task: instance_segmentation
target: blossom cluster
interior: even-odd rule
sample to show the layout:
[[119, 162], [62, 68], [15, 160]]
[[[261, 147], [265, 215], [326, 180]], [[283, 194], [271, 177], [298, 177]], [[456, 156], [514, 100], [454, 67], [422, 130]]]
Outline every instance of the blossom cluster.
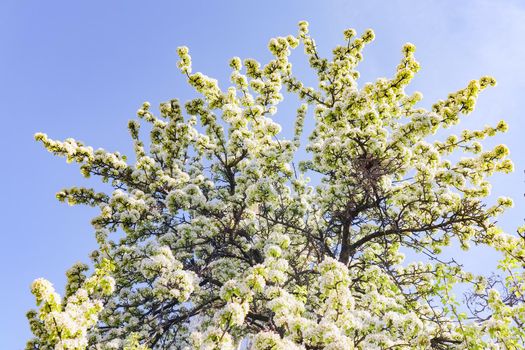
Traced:
[[43, 278], [36, 279], [31, 286], [31, 290], [35, 297], [40, 310], [36, 311], [32, 310], [28, 314], [32, 331], [38, 337], [28, 343], [28, 348], [51, 348], [59, 350], [79, 350], [84, 349], [88, 346], [87, 331], [97, 323], [99, 315], [103, 308], [102, 298], [113, 293], [115, 285], [114, 279], [109, 275], [113, 268], [112, 263], [104, 259], [91, 277], [87, 278], [83, 275], [84, 266], [76, 265], [68, 272], [69, 281], [67, 291], [68, 297], [64, 300], [56, 293], [51, 283]]

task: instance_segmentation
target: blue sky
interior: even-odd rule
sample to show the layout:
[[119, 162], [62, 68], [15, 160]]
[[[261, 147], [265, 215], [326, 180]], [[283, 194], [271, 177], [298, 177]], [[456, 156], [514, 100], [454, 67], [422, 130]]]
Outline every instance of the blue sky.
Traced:
[[[525, 85], [525, 45], [525, 3], [521, 1], [450, 0], [432, 1], [361, 0], [289, 1], [150, 1], [47, 1], [3, 0], [0, 4], [0, 96], [3, 133], [0, 138], [2, 153], [0, 182], [3, 186], [0, 207], [3, 249], [0, 259], [1, 288], [0, 349], [22, 349], [30, 334], [24, 315], [34, 304], [28, 287], [33, 279], [43, 276], [50, 279], [61, 291], [65, 280], [64, 271], [76, 261], [85, 261], [95, 242], [89, 222], [96, 210], [83, 207], [69, 207], [56, 201], [53, 195], [62, 188], [77, 185], [93, 186], [97, 182], [83, 180], [76, 167], [52, 156], [33, 141], [33, 134], [40, 130], [55, 138], [74, 137], [93, 146], [130, 153], [130, 145], [126, 125], [142, 102], [148, 100], [154, 105], [174, 97], [186, 100], [193, 94], [176, 68], [176, 46], [189, 45], [195, 69], [220, 79], [226, 86], [229, 58], [235, 56], [268, 59], [266, 44], [271, 37], [296, 33], [296, 22], [307, 19], [321, 51], [326, 53], [341, 40], [344, 28], [353, 27], [360, 32], [370, 27], [376, 31], [376, 41], [365, 50], [365, 59], [361, 66], [362, 82], [384, 76], [391, 76], [399, 59], [401, 45], [408, 40], [417, 46], [416, 55], [423, 68], [409, 89], [423, 92], [425, 106], [465, 85], [470, 80], [489, 73], [497, 78], [498, 86], [483, 93], [474, 114], [466, 119], [462, 126], [475, 128], [504, 119], [510, 124], [510, 131], [495, 141], [509, 145], [516, 169], [513, 175], [492, 177], [494, 194], [513, 196], [516, 206], [501, 219], [502, 226], [510, 231], [522, 223], [525, 216], [524, 186], [525, 176], [523, 97]], [[465, 255], [465, 265], [476, 271], [491, 269], [491, 254], [481, 249]], [[306, 75], [300, 49], [294, 55], [300, 75]], [[293, 119], [291, 114], [279, 117], [282, 123], [289, 126]]]

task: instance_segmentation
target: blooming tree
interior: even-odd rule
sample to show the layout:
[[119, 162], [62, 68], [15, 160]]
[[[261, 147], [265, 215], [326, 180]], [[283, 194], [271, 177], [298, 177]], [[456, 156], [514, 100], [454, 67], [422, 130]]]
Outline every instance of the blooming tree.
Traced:
[[[440, 138], [438, 130], [449, 128], [473, 111], [479, 93], [496, 82], [485, 76], [434, 104], [430, 111], [415, 106], [422, 97], [421, 93], [405, 94], [405, 88], [419, 69], [412, 43], [403, 46], [401, 61], [392, 77], [358, 86], [358, 67], [364, 46], [375, 38], [371, 29], [358, 37], [352, 28], [344, 32], [345, 43], [334, 48], [332, 59], [321, 58], [304, 22], [300, 22], [298, 35], [271, 39], [268, 46], [274, 58], [263, 66], [254, 59], [231, 59], [231, 87], [223, 91], [216, 80], [193, 70], [187, 47], [179, 47], [179, 68], [200, 96], [181, 107], [177, 99], [161, 104], [158, 117], [145, 102], [136, 114], [151, 129], [148, 148], [139, 135], [140, 121], [132, 120], [128, 125], [135, 151], [133, 162], [121, 153], [96, 150], [72, 139], [57, 142], [38, 132], [35, 137], [51, 152], [79, 165], [84, 177], [97, 176], [115, 188], [110, 194], [83, 187], [65, 189], [56, 194], [59, 200], [72, 204], [85, 204], [100, 208], [100, 214], [92, 220], [99, 248], [90, 255], [96, 271], [87, 278], [88, 266], [76, 265], [69, 271], [64, 300], [57, 295], [49, 282], [38, 278], [31, 287], [40, 309], [28, 313], [34, 337], [26, 349], [310, 349], [523, 349], [525, 345], [525, 234], [505, 234], [494, 221], [513, 202], [505, 197], [488, 204], [490, 185], [486, 178], [496, 172], [511, 172], [513, 167], [504, 144], [484, 151], [480, 140], [508, 130], [505, 122]], [[472, 244], [501, 251], [500, 278], [474, 275], [440, 252], [454, 243], [467, 251]], [[283, 87], [305, 102], [297, 109], [293, 138], [283, 138], [276, 114]], [[293, 74], [288, 55], [300, 43], [318, 80], [318, 87], [307, 87]], [[308, 138], [303, 136], [304, 119], [311, 115], [315, 122]], [[457, 284], [471, 289], [464, 303], [455, 294]]]

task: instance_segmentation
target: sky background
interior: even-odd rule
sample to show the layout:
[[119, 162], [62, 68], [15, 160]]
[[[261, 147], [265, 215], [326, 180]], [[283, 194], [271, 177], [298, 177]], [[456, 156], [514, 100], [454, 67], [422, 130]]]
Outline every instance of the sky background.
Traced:
[[[423, 67], [408, 91], [419, 90], [424, 94], [423, 106], [429, 106], [436, 100], [465, 86], [469, 80], [488, 74], [495, 76], [499, 86], [483, 92], [474, 113], [464, 120], [463, 127], [479, 128], [505, 118], [511, 130], [488, 144], [507, 143], [517, 170], [511, 175], [493, 177], [493, 193], [513, 197], [516, 206], [502, 217], [500, 223], [509, 232], [522, 224], [525, 215], [523, 195], [525, 191], [524, 118], [523, 105], [525, 88], [525, 2], [472, 0], [400, 1], [391, 0], [259, 1], [49, 1], [2, 0], [0, 6], [0, 112], [2, 131], [0, 138], [0, 183], [2, 187], [0, 206], [2, 249], [0, 256], [0, 349], [22, 349], [30, 334], [24, 313], [35, 304], [28, 287], [34, 278], [46, 277], [62, 292], [65, 281], [64, 272], [76, 261], [87, 261], [89, 252], [96, 247], [90, 220], [97, 211], [84, 207], [70, 207], [55, 200], [54, 194], [62, 188], [78, 185], [93, 186], [98, 182], [83, 179], [75, 166], [51, 155], [33, 140], [33, 133], [41, 131], [56, 139], [73, 137], [97, 148], [132, 154], [126, 124], [144, 100], [155, 105], [176, 96], [184, 101], [194, 96], [176, 67], [176, 46], [190, 46], [194, 70], [218, 78], [224, 88], [228, 82], [228, 61], [232, 56], [253, 57], [264, 61], [269, 58], [266, 46], [270, 37], [297, 33], [297, 21], [307, 20], [322, 53], [328, 55], [331, 48], [341, 42], [343, 30], [352, 26], [362, 33], [367, 27], [376, 30], [376, 40], [365, 49], [361, 83], [392, 74], [401, 56], [400, 49], [407, 40], [417, 46], [416, 56]], [[479, 248], [463, 256], [465, 265], [473, 271], [494, 270], [494, 254]], [[291, 56], [299, 75], [310, 79], [300, 48]], [[286, 126], [293, 124], [295, 104], [280, 110], [278, 120]]]

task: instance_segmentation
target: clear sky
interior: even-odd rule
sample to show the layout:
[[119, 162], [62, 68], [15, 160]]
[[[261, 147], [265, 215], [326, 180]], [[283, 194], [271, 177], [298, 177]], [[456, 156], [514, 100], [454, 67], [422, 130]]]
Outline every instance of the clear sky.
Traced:
[[[376, 31], [376, 41], [365, 50], [365, 59], [361, 66], [362, 82], [384, 76], [391, 76], [399, 59], [401, 45], [409, 40], [417, 46], [416, 56], [423, 67], [409, 89], [423, 92], [425, 106], [466, 85], [469, 80], [488, 74], [497, 77], [498, 86], [482, 93], [475, 113], [461, 125], [468, 127], [478, 127], [504, 119], [509, 123], [511, 131], [495, 140], [509, 145], [517, 169], [513, 175], [493, 177], [494, 194], [513, 196], [516, 206], [501, 219], [502, 226], [511, 231], [523, 222], [525, 203], [523, 199], [525, 159], [524, 151], [525, 37], [525, 1], [495, 0], [396, 1], [392, 0], [256, 1], [54, 1], [2, 0], [0, 4], [0, 112], [2, 129], [0, 144], [2, 152], [0, 178], [2, 189], [0, 208], [2, 247], [0, 263], [1, 286], [0, 291], [0, 349], [21, 349], [30, 335], [24, 313], [35, 304], [28, 288], [32, 280], [42, 276], [48, 278], [62, 291], [65, 280], [63, 272], [77, 260], [87, 261], [87, 255], [96, 245], [89, 222], [96, 210], [83, 207], [69, 207], [56, 201], [53, 195], [62, 188], [77, 185], [91, 186], [97, 182], [82, 179], [76, 166], [52, 156], [33, 140], [33, 133], [42, 131], [55, 138], [73, 137], [93, 146], [127, 153], [131, 150], [126, 125], [142, 102], [148, 100], [154, 106], [173, 97], [188, 100], [191, 91], [176, 68], [176, 46], [190, 46], [195, 70], [220, 79], [226, 86], [229, 58], [235, 56], [268, 59], [266, 44], [271, 37], [296, 33], [298, 20], [308, 20], [321, 51], [327, 54], [341, 39], [344, 28], [353, 27], [360, 32], [370, 27]], [[465, 264], [473, 270], [482, 271], [493, 268], [485, 251], [477, 250], [465, 256]], [[307, 74], [301, 60], [302, 50], [297, 50], [291, 61], [297, 59], [301, 75]], [[291, 125], [293, 114], [279, 116], [281, 123]]]

